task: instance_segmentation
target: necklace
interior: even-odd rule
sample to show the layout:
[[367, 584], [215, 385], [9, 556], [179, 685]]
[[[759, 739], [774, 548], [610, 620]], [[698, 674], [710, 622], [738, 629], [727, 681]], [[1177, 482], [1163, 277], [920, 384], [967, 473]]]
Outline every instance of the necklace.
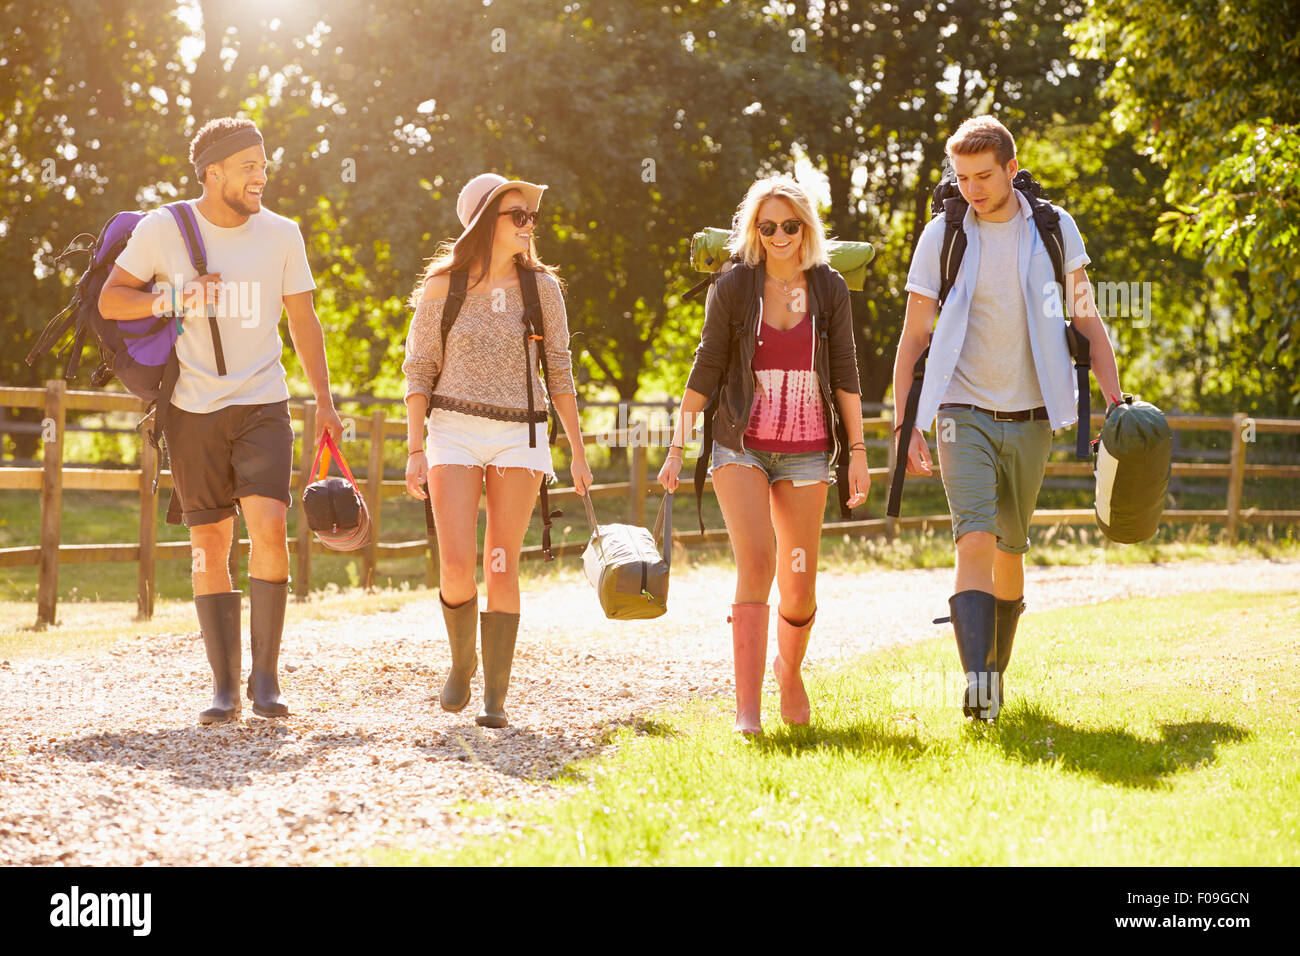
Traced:
[[803, 286], [796, 286], [792, 291], [791, 284], [795, 279], [794, 275], [788, 279], [784, 279], [768, 274], [766, 279], [779, 283], [782, 292], [786, 299], [785, 306], [787, 312], [794, 314], [795, 310], [793, 305], [794, 297], [802, 290]]

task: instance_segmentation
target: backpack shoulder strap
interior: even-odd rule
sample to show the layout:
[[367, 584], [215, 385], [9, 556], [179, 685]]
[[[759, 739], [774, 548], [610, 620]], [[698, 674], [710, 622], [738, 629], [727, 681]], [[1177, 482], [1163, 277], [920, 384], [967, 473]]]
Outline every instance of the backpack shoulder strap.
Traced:
[[450, 273], [450, 285], [448, 295], [442, 312], [441, 331], [441, 342], [445, 362], [445, 348], [448, 335], [462, 307], [467, 294], [468, 280], [468, 275], [467, 271], [462, 270]]
[[[920, 396], [923, 389], [925, 368], [930, 350], [928, 344], [914, 364], [911, 385], [904, 401], [901, 427], [891, 439], [896, 445], [896, 458], [886, 505], [886, 516], [899, 517], [912, 433], [916, 427], [916, 419]], [[964, 222], [968, 205], [959, 193], [942, 199], [942, 213], [944, 220], [944, 237], [940, 252], [940, 273], [941, 277], [939, 303], [941, 308], [951, 291], [967, 245]], [[899, 396], [895, 395], [896, 411]]]
[[[192, 264], [200, 276], [208, 274], [208, 263], [206, 259], [206, 251], [194, 212], [189, 203], [185, 201], [177, 201], [164, 206], [176, 221], [186, 247]], [[227, 374], [222, 343], [214, 306], [210, 302], [207, 306], [207, 314], [218, 375], [223, 376]]]
[[1077, 395], [1076, 460], [1087, 460], [1091, 458], [1090, 440], [1090, 345], [1087, 337], [1077, 330], [1072, 317], [1065, 280], [1063, 239], [1059, 214], [1052, 204], [1026, 188], [1021, 191], [1030, 204], [1034, 222], [1051, 260], [1066, 322], [1065, 333], [1068, 350], [1072, 358], [1076, 374]]
[[967, 240], [963, 224], [968, 205], [961, 195], [944, 199], [943, 212], [945, 227], [944, 237], [940, 253], [940, 271], [941, 279], [939, 301], [942, 306], [954, 284], [967, 244]]
[[193, 210], [187, 201], [177, 201], [166, 205], [165, 207], [177, 223], [192, 263], [200, 276], [208, 273], [205, 248]]
[[[537, 283], [537, 274], [516, 259], [516, 268], [524, 305], [524, 314], [525, 388], [528, 404], [529, 447], [537, 447], [533, 426], [534, 405], [532, 383], [532, 362], [528, 350], [529, 342], [536, 341], [544, 383], [549, 381], [549, 376], [543, 331], [544, 325]], [[544, 477], [539, 490], [543, 523], [541, 547], [545, 561], [554, 560], [551, 548], [551, 527], [553, 518], [562, 516], [562, 509], [551, 510], [546, 482]], [[555, 426], [556, 418], [552, 414], [548, 434], [548, 444], [554, 444], [556, 432]]]

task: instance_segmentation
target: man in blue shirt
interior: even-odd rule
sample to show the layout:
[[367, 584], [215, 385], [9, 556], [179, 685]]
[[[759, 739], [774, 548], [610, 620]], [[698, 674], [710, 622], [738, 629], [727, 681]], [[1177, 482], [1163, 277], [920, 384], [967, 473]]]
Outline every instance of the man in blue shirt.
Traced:
[[[963, 223], [967, 246], [937, 324], [945, 217], [937, 216], [927, 225], [916, 247], [906, 287], [910, 294], [893, 376], [896, 405], [908, 393], [914, 365], [929, 341], [930, 348], [914, 431], [907, 439], [907, 473], [931, 475], [931, 455], [920, 425], [937, 420], [938, 452], [956, 547], [956, 584], [948, 605], [968, 688], [962, 704], [967, 717], [995, 720], [1001, 707], [1002, 675], [1007, 666], [1023, 601], [1023, 557], [1028, 548], [1027, 532], [1050, 450], [1052, 431], [1076, 423], [1076, 391], [1065, 334], [1065, 315], [1050, 256], [1032, 219], [1030, 203], [1011, 183], [1018, 170], [1013, 137], [1002, 122], [984, 115], [963, 122], [945, 147], [967, 209]], [[1092, 297], [1085, 270], [1088, 259], [1078, 228], [1068, 213], [1058, 207], [1067, 297], [1076, 329], [1088, 339], [1097, 383], [1112, 402], [1121, 396], [1114, 352]]]

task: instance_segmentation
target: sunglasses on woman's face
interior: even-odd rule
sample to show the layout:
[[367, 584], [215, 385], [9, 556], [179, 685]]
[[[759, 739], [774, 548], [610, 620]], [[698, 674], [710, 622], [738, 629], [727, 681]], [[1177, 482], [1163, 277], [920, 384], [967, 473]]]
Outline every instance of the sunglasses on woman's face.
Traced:
[[539, 214], [537, 211], [529, 211], [517, 208], [508, 210], [501, 211], [498, 215], [505, 216], [510, 216], [514, 225], [522, 229], [525, 225], [535, 224]]
[[[802, 227], [802, 221], [796, 218], [792, 218], [781, 223], [780, 227], [786, 235], [791, 236], [797, 235]], [[777, 229], [777, 223], [769, 221], [759, 221], [757, 227], [762, 236], [766, 237], [770, 237], [774, 235]]]

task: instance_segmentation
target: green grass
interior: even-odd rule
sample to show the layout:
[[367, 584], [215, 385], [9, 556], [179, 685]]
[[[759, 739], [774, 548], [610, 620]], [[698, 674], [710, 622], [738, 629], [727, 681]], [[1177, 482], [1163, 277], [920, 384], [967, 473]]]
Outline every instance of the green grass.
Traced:
[[557, 783], [559, 799], [504, 807], [476, 806], [465, 811], [507, 817], [513, 825], [506, 835], [472, 839], [455, 852], [381, 855], [381, 862], [421, 864], [916, 865], [1294, 865], [1300, 861], [1300, 770], [1294, 757], [1300, 721], [1300, 593], [1260, 595], [1217, 593], [1125, 602], [1024, 617], [1008, 679], [1010, 703], [994, 729], [965, 724], [956, 706], [960, 681], [950, 637], [870, 657], [811, 680], [815, 725], [801, 730], [781, 727], [772, 696], [765, 700], [765, 738], [749, 745], [731, 734], [731, 700], [698, 701], [616, 731], [612, 754], [569, 767]]

